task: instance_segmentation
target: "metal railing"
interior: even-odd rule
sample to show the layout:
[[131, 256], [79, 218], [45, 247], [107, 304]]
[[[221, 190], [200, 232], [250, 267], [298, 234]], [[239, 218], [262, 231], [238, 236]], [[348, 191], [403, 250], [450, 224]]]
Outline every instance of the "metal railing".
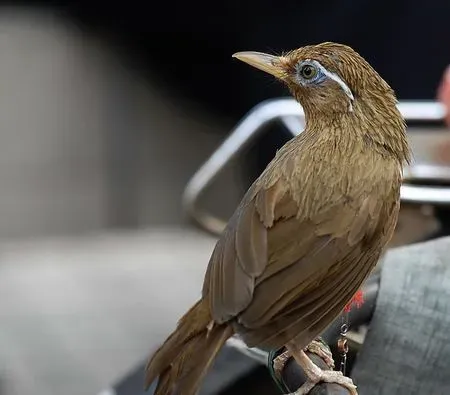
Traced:
[[[184, 211], [206, 230], [216, 235], [220, 234], [226, 225], [226, 221], [200, 208], [198, 202], [200, 197], [206, 189], [217, 177], [227, 164], [270, 124], [275, 121], [282, 122], [293, 135], [297, 135], [303, 131], [305, 123], [304, 114], [302, 108], [293, 98], [283, 98], [265, 101], [253, 108], [231, 132], [223, 142], [193, 176], [187, 185], [183, 197]], [[450, 188], [426, 185], [403, 183], [401, 190], [401, 199], [405, 202], [420, 204], [445, 205], [450, 205]], [[399, 102], [398, 107], [407, 122], [415, 121], [432, 122], [442, 121], [446, 113], [444, 108], [440, 103], [434, 102]], [[436, 165], [414, 165], [406, 170], [408, 180], [433, 179], [450, 179], [450, 168]]]

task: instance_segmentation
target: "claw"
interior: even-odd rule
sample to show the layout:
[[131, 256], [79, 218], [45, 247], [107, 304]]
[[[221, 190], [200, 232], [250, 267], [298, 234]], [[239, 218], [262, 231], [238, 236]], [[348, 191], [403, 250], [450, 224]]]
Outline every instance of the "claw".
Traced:
[[313, 353], [317, 355], [325, 362], [328, 367], [332, 370], [335, 368], [335, 365], [332, 353], [328, 346], [319, 338], [310, 343], [306, 348], [305, 351], [307, 351]]
[[299, 389], [290, 395], [307, 395], [315, 386], [321, 382], [338, 384], [348, 389], [351, 395], [358, 395], [354, 384], [351, 378], [344, 376], [340, 371], [328, 370], [323, 370], [313, 363], [310, 358], [306, 355], [304, 351], [300, 349], [291, 343], [287, 347], [296, 361], [303, 369], [308, 379]]

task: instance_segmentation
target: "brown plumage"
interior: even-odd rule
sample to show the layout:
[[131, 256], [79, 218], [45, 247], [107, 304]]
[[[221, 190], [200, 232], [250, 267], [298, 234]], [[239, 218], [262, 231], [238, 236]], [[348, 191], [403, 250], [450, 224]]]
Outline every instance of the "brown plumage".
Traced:
[[146, 387], [160, 375], [156, 395], [193, 395], [198, 391], [201, 380], [227, 338], [237, 332], [250, 347], [277, 348], [295, 341], [295, 348], [304, 348], [336, 318], [370, 273], [392, 235], [397, 219], [403, 165], [409, 162], [410, 154], [403, 120], [396, 106], [396, 98], [391, 88], [362, 57], [349, 47], [334, 42], [299, 48], [279, 57], [253, 52], [237, 53], [235, 57], [275, 76], [286, 84], [305, 111], [306, 125], [304, 132], [284, 145], [258, 179], [251, 186], [229, 222], [213, 251], [205, 277], [202, 297], [198, 303], [183, 316], [174, 332], [151, 358], [147, 366]]

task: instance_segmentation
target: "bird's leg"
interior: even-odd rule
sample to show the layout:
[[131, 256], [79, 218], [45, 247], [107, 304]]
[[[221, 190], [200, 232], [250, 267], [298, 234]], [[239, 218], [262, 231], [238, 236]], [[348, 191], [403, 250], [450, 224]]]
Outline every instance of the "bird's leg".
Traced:
[[357, 395], [356, 387], [351, 379], [342, 375], [341, 371], [327, 370], [323, 370], [313, 363], [302, 348], [300, 348], [293, 342], [291, 342], [286, 345], [287, 350], [289, 351], [296, 361], [304, 371], [308, 379], [299, 389], [290, 395], [307, 395], [319, 382], [336, 383], [348, 389], [351, 395]]

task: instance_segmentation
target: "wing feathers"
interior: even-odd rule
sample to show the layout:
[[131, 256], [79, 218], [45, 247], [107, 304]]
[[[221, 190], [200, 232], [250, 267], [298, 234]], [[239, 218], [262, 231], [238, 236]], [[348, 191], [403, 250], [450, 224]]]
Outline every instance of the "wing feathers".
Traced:
[[299, 208], [286, 187], [286, 183], [281, 178], [267, 190], [262, 189], [255, 193], [251, 189], [236, 212], [218, 243], [212, 256], [205, 280], [205, 288], [210, 298], [213, 317], [219, 323], [236, 318], [252, 344], [271, 344], [297, 331], [305, 340], [309, 333], [337, 315], [351, 298], [377, 261], [380, 252], [385, 243], [383, 234], [390, 235], [395, 224], [396, 210], [387, 209], [392, 202], [384, 202], [375, 195], [368, 193], [357, 200], [345, 197], [310, 218], [300, 221]]

